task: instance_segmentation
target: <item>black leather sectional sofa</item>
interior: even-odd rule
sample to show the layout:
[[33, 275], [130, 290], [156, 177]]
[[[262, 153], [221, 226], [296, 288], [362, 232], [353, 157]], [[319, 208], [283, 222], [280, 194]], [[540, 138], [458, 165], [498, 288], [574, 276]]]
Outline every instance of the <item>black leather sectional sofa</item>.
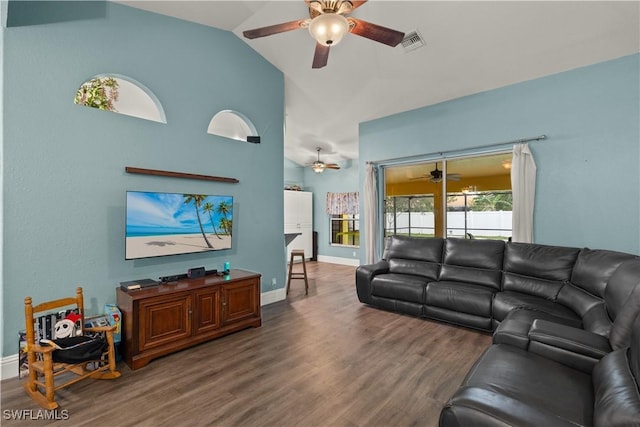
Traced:
[[356, 271], [356, 290], [360, 301], [375, 307], [447, 322], [493, 333], [493, 343], [478, 360], [441, 414], [440, 426], [464, 426], [613, 425], [640, 425], [640, 318], [636, 320], [640, 311], [640, 257], [619, 252], [486, 240], [394, 237], [386, 238], [383, 259], [375, 264], [359, 266]]

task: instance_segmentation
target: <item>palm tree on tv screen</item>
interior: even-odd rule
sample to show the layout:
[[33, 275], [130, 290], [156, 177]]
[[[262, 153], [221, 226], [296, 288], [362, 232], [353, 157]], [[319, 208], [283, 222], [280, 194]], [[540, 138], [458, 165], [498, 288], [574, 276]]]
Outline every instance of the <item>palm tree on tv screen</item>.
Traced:
[[215, 210], [215, 206], [211, 202], [207, 202], [203, 205], [202, 209], [204, 213], [205, 212], [208, 213], [212, 227], [213, 227], [214, 234], [220, 239], [222, 239], [219, 235], [213, 220], [212, 214]]
[[207, 238], [205, 234], [199, 212], [200, 206], [205, 199], [206, 199], [206, 195], [187, 194], [183, 194], [184, 200], [184, 204], [188, 205], [193, 202], [195, 206], [198, 221], [201, 233], [206, 243], [209, 248], [213, 248], [213, 247]]
[[227, 234], [230, 236], [231, 236], [232, 230], [232, 220], [230, 220], [226, 218], [222, 218], [220, 221], [220, 227], [224, 229], [226, 234]]
[[225, 229], [226, 233], [230, 236], [232, 233], [232, 224], [231, 220], [227, 219], [228, 214], [232, 212], [232, 207], [229, 203], [225, 201], [221, 201], [218, 205], [217, 212], [223, 216], [220, 221], [221, 228]]

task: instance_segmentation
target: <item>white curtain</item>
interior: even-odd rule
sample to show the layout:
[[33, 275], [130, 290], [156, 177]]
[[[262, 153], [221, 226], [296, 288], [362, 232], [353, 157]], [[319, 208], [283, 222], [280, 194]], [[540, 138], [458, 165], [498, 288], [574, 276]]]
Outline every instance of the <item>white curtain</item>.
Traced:
[[512, 227], [512, 241], [515, 242], [533, 243], [533, 218], [535, 194], [536, 166], [528, 144], [516, 144], [513, 148], [513, 152], [511, 174], [512, 192], [513, 196]]
[[374, 164], [368, 163], [367, 165], [364, 186], [364, 224], [365, 240], [365, 263], [370, 264], [376, 262], [378, 257], [379, 236], [378, 199], [377, 168]]

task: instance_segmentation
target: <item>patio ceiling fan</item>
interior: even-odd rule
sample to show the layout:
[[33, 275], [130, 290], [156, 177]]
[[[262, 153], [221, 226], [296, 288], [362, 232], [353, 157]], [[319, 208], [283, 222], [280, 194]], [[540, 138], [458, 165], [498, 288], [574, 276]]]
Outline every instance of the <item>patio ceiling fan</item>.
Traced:
[[367, 2], [364, 0], [360, 1], [350, 0], [305, 0], [309, 10], [309, 18], [243, 31], [244, 38], [252, 39], [295, 30], [307, 27], [312, 36], [317, 41], [313, 60], [312, 68], [321, 68], [327, 65], [330, 47], [339, 43], [343, 36], [348, 32], [393, 47], [399, 44], [404, 39], [404, 33], [385, 27], [350, 17], [344, 17]]
[[316, 173], [320, 173], [324, 172], [325, 169], [333, 169], [337, 170], [341, 167], [335, 163], [325, 163], [320, 160], [320, 153], [321, 149], [320, 147], [316, 147], [317, 155], [317, 160], [313, 162], [313, 163], [309, 165], [313, 170]]
[[[441, 182], [443, 178], [443, 172], [438, 169], [437, 162], [435, 168], [435, 169], [429, 172], [429, 174], [425, 174], [421, 176], [415, 178], [411, 178], [411, 180], [422, 179], [427, 178], [430, 182], [437, 183]], [[459, 181], [461, 177], [459, 173], [446, 174], [447, 180], [455, 181]]]

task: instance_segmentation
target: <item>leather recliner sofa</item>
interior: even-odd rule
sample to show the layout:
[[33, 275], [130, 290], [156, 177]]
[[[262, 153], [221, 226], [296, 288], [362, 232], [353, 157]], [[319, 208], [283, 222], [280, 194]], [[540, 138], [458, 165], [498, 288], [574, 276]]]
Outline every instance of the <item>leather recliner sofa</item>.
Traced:
[[499, 334], [501, 338], [525, 345], [526, 336], [534, 320], [541, 319], [586, 330], [608, 338], [617, 314], [635, 289], [640, 285], [640, 257], [615, 251], [572, 248], [546, 245], [505, 242], [496, 240], [424, 238], [393, 236], [386, 239], [382, 260], [374, 264], [362, 265], [356, 269], [356, 289], [359, 300], [369, 305], [406, 314], [428, 318]]
[[[594, 369], [612, 358], [609, 354], [626, 354], [615, 356], [620, 370], [632, 372], [637, 397], [638, 370], [631, 366], [640, 354], [640, 332], [634, 331], [637, 348], [632, 353], [632, 326], [640, 310], [640, 257], [620, 252], [485, 240], [421, 238], [394, 236], [386, 239], [383, 259], [374, 264], [359, 266], [356, 271], [356, 291], [361, 302], [380, 308], [433, 319], [494, 333], [493, 344], [477, 362], [460, 389], [443, 411], [441, 422], [442, 426], [473, 425], [548, 425], [552, 418], [558, 426], [564, 424], [562, 407], [576, 405], [572, 425], [592, 425], [590, 416], [599, 413], [593, 405], [602, 397], [595, 396], [591, 381], [605, 384], [602, 373], [597, 378]], [[608, 404], [631, 405], [630, 413], [640, 421], [640, 404], [624, 394], [614, 381], [606, 392]], [[527, 406], [537, 399], [527, 393], [532, 390], [541, 390], [557, 390], [549, 395], [557, 402], [534, 410]], [[504, 414], [522, 410], [522, 417]], [[567, 377], [554, 385], [552, 379]], [[563, 389], [570, 398], [562, 399]], [[581, 376], [580, 386], [573, 383]], [[609, 368], [602, 367], [597, 370], [608, 372]], [[582, 392], [572, 394], [572, 387]], [[505, 396], [499, 391], [510, 390]]]
[[570, 426], [625, 427], [640, 426], [640, 396], [638, 388], [640, 381], [640, 316], [636, 317], [629, 338], [629, 346], [611, 352], [602, 357], [592, 369], [584, 370], [580, 359], [565, 357], [561, 359], [549, 358], [528, 350], [506, 344], [492, 344], [480, 357], [471, 369], [460, 387], [441, 412], [439, 422], [440, 427], [487, 426]]

